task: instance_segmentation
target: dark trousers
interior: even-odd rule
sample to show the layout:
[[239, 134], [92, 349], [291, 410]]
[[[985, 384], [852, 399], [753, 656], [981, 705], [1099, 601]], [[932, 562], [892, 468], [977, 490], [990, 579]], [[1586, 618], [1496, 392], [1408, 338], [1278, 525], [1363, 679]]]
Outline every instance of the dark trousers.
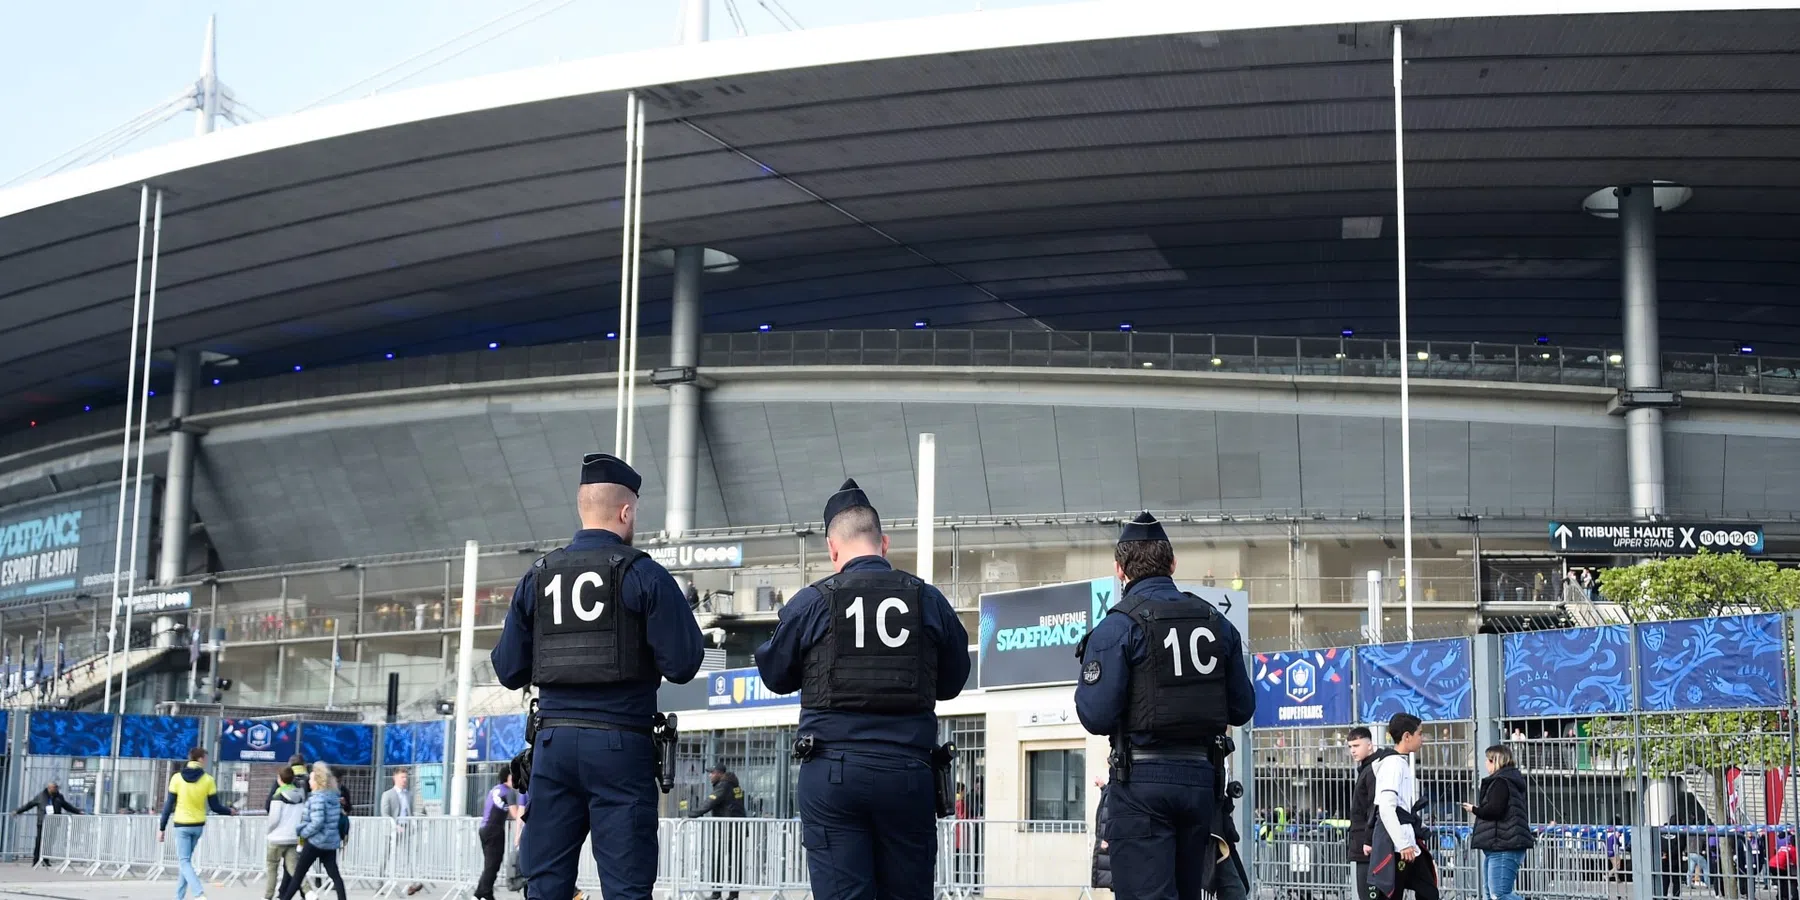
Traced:
[[1108, 838], [1114, 892], [1118, 900], [1198, 900], [1202, 892], [1200, 867], [1193, 862], [1218, 851], [1212, 836], [1218, 807], [1214, 794], [1215, 771], [1205, 762], [1141, 760], [1131, 770], [1128, 782], [1114, 778], [1108, 789]]
[[1369, 891], [1368, 880], [1370, 864], [1366, 860], [1353, 863], [1354, 868], [1355, 890], [1354, 900], [1369, 900]]
[[925, 759], [854, 751], [827, 751], [802, 764], [799, 777], [798, 802], [813, 898], [819, 900], [932, 900], [937, 846], [933, 772]]
[[283, 884], [279, 900], [291, 900], [294, 894], [303, 888], [306, 876], [314, 861], [318, 861], [323, 867], [332, 882], [339, 900], [347, 900], [346, 887], [337, 865], [337, 849], [322, 850], [310, 843], [300, 847], [296, 868]]
[[556, 727], [540, 730], [535, 743], [529, 807], [519, 854], [521, 874], [527, 879], [527, 900], [568, 900], [574, 895], [582, 843], [592, 834], [591, 847], [606, 900], [650, 900], [658, 862], [658, 818], [654, 747], [648, 734], [583, 728]]
[[41, 814], [37, 818], [35, 837], [34, 840], [32, 861], [34, 867], [40, 862], [44, 828], [43, 818]]
[[493, 900], [493, 891], [498, 872], [505, 854], [505, 830], [503, 826], [498, 828], [483, 828], [478, 831], [483, 857], [483, 868], [472, 895], [479, 900]]
[[[735, 884], [742, 879], [741, 866], [738, 861], [743, 857], [741, 845], [744, 838], [742, 832], [730, 829], [728, 826], [717, 831], [720, 837], [714, 853], [714, 881], [720, 884]], [[736, 889], [730, 889], [726, 900], [737, 900], [739, 893]], [[721, 892], [716, 890], [711, 895], [716, 900], [721, 896]]]

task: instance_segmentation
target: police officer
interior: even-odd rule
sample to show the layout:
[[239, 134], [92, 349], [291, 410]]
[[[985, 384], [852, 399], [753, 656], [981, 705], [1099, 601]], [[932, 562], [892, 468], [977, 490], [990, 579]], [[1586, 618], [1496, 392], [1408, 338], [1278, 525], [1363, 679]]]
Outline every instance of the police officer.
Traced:
[[1107, 793], [1110, 853], [1115, 896], [1124, 900], [1197, 900], [1213, 865], [1215, 821], [1225, 796], [1215, 762], [1223, 758], [1220, 741], [1228, 728], [1251, 720], [1255, 699], [1236, 629], [1206, 601], [1180, 591], [1173, 581], [1175, 558], [1165, 530], [1146, 512], [1124, 526], [1115, 549], [1115, 574], [1125, 587], [1118, 602], [1084, 640], [1075, 697], [1078, 716], [1091, 733], [1111, 736], [1113, 749], [1111, 783]]
[[[725, 765], [719, 763], [714, 765], [709, 774], [712, 789], [705, 805], [692, 814], [693, 819], [710, 814], [717, 818], [744, 818], [746, 814], [745, 793], [736, 775], [730, 772]], [[715, 884], [736, 884], [741, 877], [739, 864], [746, 835], [739, 829], [726, 830], [720, 829], [714, 856]], [[726, 900], [737, 900], [739, 893], [736, 889], [731, 889]], [[711, 896], [716, 900], [720, 897], [721, 891], [715, 890]]]
[[837, 574], [798, 591], [782, 609], [774, 635], [755, 654], [764, 685], [778, 693], [800, 691], [802, 708], [795, 754], [802, 758], [797, 794], [813, 895], [818, 900], [931, 900], [936, 856], [933, 755], [937, 730], [934, 702], [958, 696], [968, 676], [967, 633], [947, 600], [936, 588], [892, 567], [885, 557], [889, 544], [870, 500], [852, 478], [827, 500], [824, 512], [828, 552]]
[[658, 861], [656, 755], [651, 734], [660, 679], [679, 684], [692, 680], [703, 659], [703, 638], [679, 585], [663, 567], [631, 547], [642, 477], [616, 456], [590, 453], [583, 461], [576, 506], [582, 527], [568, 545], [539, 559], [519, 582], [501, 635], [490, 657], [500, 682], [509, 689], [538, 686], [540, 716], [533, 751], [528, 819], [519, 854], [528, 900], [570, 900], [574, 895], [580, 847], [591, 830], [592, 849], [606, 900], [649, 900]]

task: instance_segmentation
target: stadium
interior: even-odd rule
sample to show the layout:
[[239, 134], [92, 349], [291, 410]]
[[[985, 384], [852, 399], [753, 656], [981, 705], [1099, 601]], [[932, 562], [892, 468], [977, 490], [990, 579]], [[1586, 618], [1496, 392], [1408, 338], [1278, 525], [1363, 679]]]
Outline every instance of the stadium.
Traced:
[[[698, 795], [701, 760], [729, 760], [771, 817], [791, 817], [793, 707], [714, 670], [742, 669], [793, 591], [829, 573], [818, 509], [842, 479], [855, 476], [887, 519], [901, 565], [916, 560], [922, 467], [936, 470], [930, 572], [977, 635], [985, 597], [1109, 577], [1118, 522], [1148, 508], [1169, 524], [1184, 581], [1247, 598], [1251, 649], [1270, 652], [1603, 625], [1615, 614], [1579, 574], [1646, 555], [1630, 526], [1658, 522], [1676, 537], [1785, 563], [1800, 557], [1800, 168], [1800, 20], [1792, 10], [1530, 2], [1442, 8], [1397, 1], [1323, 10], [1300, 4], [1080, 4], [854, 26], [619, 54], [365, 98], [169, 144], [0, 191], [0, 634], [9, 682], [15, 792], [79, 774], [66, 756], [25, 756], [27, 708], [175, 716], [349, 724], [432, 720], [456, 694], [466, 543], [476, 542], [473, 715], [516, 718], [521, 698], [497, 687], [487, 660], [519, 574], [573, 530], [572, 484], [582, 454], [621, 446], [645, 477], [639, 541], [688, 582], [715, 651], [702, 678], [662, 702], [692, 715], [681, 790]], [[971, 766], [1004, 760], [970, 810], [996, 819], [1084, 819], [1080, 770], [1104, 772], [1104, 750], [1073, 725], [1021, 721], [1066, 706], [1067, 687], [974, 692], [944, 714]], [[133, 759], [107, 794], [123, 809], [151, 804], [163, 770]], [[643, 108], [640, 232], [629, 230], [628, 102]], [[1403, 33], [1404, 257], [1396, 192], [1395, 26]], [[115, 571], [131, 618], [107, 652]], [[371, 756], [351, 791], [371, 805], [383, 764]], [[621, 296], [639, 295], [638, 341], [621, 324]], [[237, 799], [261, 797], [267, 774], [233, 782]], [[148, 404], [141, 457], [129, 402]], [[1410, 310], [1401, 341], [1400, 272]]]

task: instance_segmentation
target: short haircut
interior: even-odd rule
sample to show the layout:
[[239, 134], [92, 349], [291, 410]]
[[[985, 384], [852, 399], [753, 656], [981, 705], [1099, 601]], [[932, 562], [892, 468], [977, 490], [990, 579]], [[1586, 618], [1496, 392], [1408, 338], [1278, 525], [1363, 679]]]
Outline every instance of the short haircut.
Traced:
[[1387, 730], [1391, 740], [1397, 743], [1404, 735], [1421, 732], [1423, 723], [1419, 717], [1404, 712], [1397, 713], [1390, 719]]
[[1485, 754], [1487, 760], [1494, 763], [1498, 769], [1516, 764], [1512, 750], [1503, 744], [1496, 744], [1486, 749]]
[[827, 531], [829, 537], [837, 541], [860, 541], [878, 543], [883, 534], [879, 518], [875, 510], [866, 506], [849, 507], [832, 518]]
[[577, 512], [585, 519], [602, 522], [610, 521], [616, 518], [621, 508], [637, 501], [638, 496], [622, 485], [610, 483], [582, 484], [577, 492]]
[[188, 753], [187, 757], [189, 762], [194, 762], [203, 761], [207, 755], [206, 751], [200, 747], [193, 747]]
[[293, 767], [284, 767], [278, 771], [277, 776], [279, 783], [284, 785], [288, 785], [292, 784], [294, 777]]
[[1373, 742], [1373, 735], [1369, 728], [1362, 726], [1356, 726], [1349, 731], [1348, 736], [1348, 740], [1352, 741], [1357, 740], [1365, 740]]
[[1171, 577], [1174, 570], [1174, 556], [1171, 544], [1166, 541], [1128, 541], [1118, 543], [1115, 547], [1115, 561], [1123, 572], [1127, 582], [1134, 582], [1147, 577]]

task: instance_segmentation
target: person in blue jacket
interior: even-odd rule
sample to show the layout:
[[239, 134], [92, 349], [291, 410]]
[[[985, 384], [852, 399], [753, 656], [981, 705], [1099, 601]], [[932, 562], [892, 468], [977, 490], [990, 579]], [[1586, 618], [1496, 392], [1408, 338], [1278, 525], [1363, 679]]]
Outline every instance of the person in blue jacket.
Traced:
[[322, 762], [315, 762], [310, 774], [311, 791], [305, 800], [305, 813], [297, 832], [299, 838], [304, 842], [300, 849], [295, 870], [282, 887], [278, 900], [289, 900], [305, 886], [307, 874], [315, 861], [320, 863], [333, 883], [338, 900], [347, 900], [346, 888], [337, 863], [337, 854], [343, 842], [345, 831], [338, 782], [328, 766]]
[[754, 653], [764, 686], [778, 693], [800, 692], [798, 804], [813, 896], [819, 900], [931, 900], [936, 855], [933, 754], [937, 741], [936, 701], [956, 698], [968, 678], [967, 632], [946, 598], [936, 588], [892, 566], [885, 557], [890, 544], [870, 500], [852, 478], [827, 500], [824, 512], [827, 549], [837, 573], [797, 592], [781, 611], [774, 635]]
[[1214, 869], [1216, 820], [1225, 797], [1219, 764], [1224, 759], [1226, 729], [1249, 722], [1255, 711], [1255, 699], [1238, 632], [1211, 604], [1178, 588], [1174, 583], [1175, 557], [1165, 529], [1147, 512], [1124, 525], [1115, 548], [1115, 574], [1124, 587], [1119, 602], [1106, 613], [1082, 642], [1075, 700], [1078, 717], [1090, 733], [1109, 736], [1112, 744], [1107, 836], [1114, 891], [1119, 900], [1197, 900]]
[[532, 751], [530, 826], [522, 836], [518, 860], [529, 900], [567, 900], [574, 896], [580, 849], [588, 835], [606, 900], [649, 900], [658, 866], [656, 752], [651, 735], [660, 681], [683, 684], [695, 677], [703, 658], [704, 640], [680, 586], [662, 566], [632, 546], [642, 477], [616, 456], [596, 453], [584, 458], [575, 502], [581, 525], [569, 544], [539, 559], [520, 580], [491, 659], [499, 681], [509, 690], [537, 686], [540, 719]]

